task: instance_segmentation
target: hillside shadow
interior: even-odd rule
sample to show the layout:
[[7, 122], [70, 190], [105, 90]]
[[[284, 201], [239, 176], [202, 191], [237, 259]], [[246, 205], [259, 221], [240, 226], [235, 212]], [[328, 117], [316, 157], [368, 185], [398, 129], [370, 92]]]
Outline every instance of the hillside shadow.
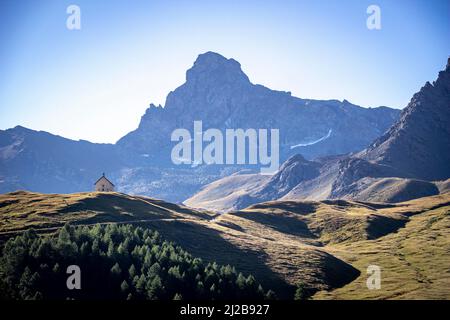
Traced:
[[317, 208], [320, 207], [318, 203], [303, 202], [289, 201], [282, 201], [278, 202], [263, 203], [257, 204], [251, 206], [250, 209], [278, 209], [298, 214], [308, 214], [316, 212]]
[[323, 276], [324, 276], [323, 280], [334, 288], [340, 288], [353, 281], [360, 276], [361, 272], [355, 268], [351, 265], [339, 259], [332, 255], [327, 254], [325, 258], [322, 263]]
[[9, 199], [7, 200], [0, 201], [0, 208], [9, 206], [14, 204], [19, 203], [19, 200]]
[[[143, 201], [119, 196], [115, 194], [100, 194], [92, 198], [85, 198], [74, 203], [65, 206], [56, 212], [60, 214], [64, 214], [85, 211], [93, 211], [112, 218], [116, 221], [137, 219], [138, 218], [169, 218], [174, 215], [168, 210], [164, 208], [152, 206], [151, 204]], [[96, 216], [101, 219], [100, 215]]]
[[221, 232], [196, 223], [173, 221], [150, 221], [139, 224], [158, 231], [166, 240], [173, 241], [188, 251], [194, 256], [202, 258], [205, 261], [212, 262], [214, 261], [220, 264], [235, 266], [237, 271], [246, 275], [251, 274], [262, 284], [265, 290], [271, 289], [276, 292], [277, 296], [282, 299], [292, 299], [294, 290], [293, 286], [289, 285], [281, 276], [275, 273], [266, 265], [267, 255], [261, 252], [250, 250], [243, 250], [234, 245], [226, 240], [221, 236]]
[[379, 209], [393, 208], [398, 207], [403, 207], [407, 205], [387, 203], [385, 203], [367, 202], [363, 201], [355, 201], [355, 203], [360, 204], [370, 209], [376, 210]]
[[240, 226], [234, 223], [227, 221], [216, 221], [215, 223], [222, 226], [235, 230], [235, 231], [244, 232], [244, 229]]
[[390, 217], [374, 214], [371, 219], [367, 227], [368, 240], [373, 240], [398, 231], [399, 229], [404, 227], [408, 221], [407, 219], [395, 219]]
[[312, 233], [309, 229], [306, 223], [294, 217], [286, 216], [288, 215], [254, 212], [247, 212], [239, 211], [232, 214], [233, 215], [256, 222], [262, 224], [275, 230], [279, 232], [296, 236], [316, 239], [318, 237]]
[[112, 218], [116, 221], [139, 219], [153, 219], [176, 218], [180, 218], [180, 215], [184, 215], [188, 218], [197, 218], [206, 220], [210, 220], [213, 216], [206, 213], [177, 205], [160, 200], [137, 196], [133, 197], [124, 196], [114, 193], [108, 194], [98, 194], [94, 197], [88, 197], [71, 204], [68, 204], [62, 208], [58, 209], [56, 213], [63, 214], [84, 211], [91, 211], [99, 213], [98, 218], [101, 219]]

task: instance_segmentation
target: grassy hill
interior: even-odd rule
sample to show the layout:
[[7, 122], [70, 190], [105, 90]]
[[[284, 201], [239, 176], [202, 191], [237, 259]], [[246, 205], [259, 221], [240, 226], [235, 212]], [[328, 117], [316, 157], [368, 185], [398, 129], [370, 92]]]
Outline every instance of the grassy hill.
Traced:
[[40, 230], [62, 226], [68, 222], [87, 224], [121, 222], [141, 222], [164, 219], [169, 220], [187, 219], [198, 220], [209, 220], [214, 216], [204, 211], [198, 211], [162, 201], [141, 196], [131, 196], [119, 193], [106, 193], [96, 192], [69, 194], [44, 194], [20, 191], [0, 195], [0, 213], [2, 214], [0, 222], [0, 235], [16, 232], [31, 227]]
[[[374, 241], [367, 240], [355, 242], [342, 243], [328, 248], [330, 253], [350, 263], [361, 272], [361, 276], [351, 283], [339, 289], [329, 292], [320, 292], [314, 297], [320, 299], [450, 299], [450, 196], [446, 195], [411, 201], [402, 208], [398, 208], [399, 213], [409, 217], [406, 225], [398, 230]], [[366, 290], [366, 267], [371, 264], [380, 266], [382, 271], [382, 284], [380, 290]]]
[[[450, 193], [394, 204], [372, 203], [341, 200], [315, 201], [277, 201], [258, 204], [239, 211], [218, 215], [204, 211], [200, 211], [150, 198], [114, 193], [42, 194], [20, 191], [0, 196], [0, 237], [4, 240], [31, 227], [43, 233], [53, 232], [67, 222], [74, 224], [115, 223], [130, 223], [158, 230], [162, 236], [177, 243], [189, 252], [207, 261], [216, 261], [221, 264], [233, 264], [240, 272], [251, 273], [267, 288], [273, 288], [280, 298], [292, 298], [296, 283], [302, 282], [317, 299], [363, 298], [378, 299], [411, 298], [450, 298]], [[367, 278], [366, 269], [369, 264], [379, 265], [382, 270], [382, 290], [368, 290], [364, 284]]]

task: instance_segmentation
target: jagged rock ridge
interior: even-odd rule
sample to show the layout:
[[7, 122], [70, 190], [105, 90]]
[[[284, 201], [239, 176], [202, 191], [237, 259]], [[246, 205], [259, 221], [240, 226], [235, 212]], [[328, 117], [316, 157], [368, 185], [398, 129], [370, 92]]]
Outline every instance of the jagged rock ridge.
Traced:
[[[241, 209], [240, 203], [249, 204], [276, 199], [291, 200], [351, 199], [356, 200], [386, 202], [397, 202], [445, 192], [450, 176], [450, 58], [447, 65], [433, 84], [428, 83], [415, 94], [408, 105], [403, 111], [398, 121], [382, 136], [377, 139], [366, 149], [358, 153], [345, 156], [319, 158], [312, 161], [306, 161], [301, 157], [291, 157], [271, 179], [265, 180], [247, 193], [242, 193], [230, 202], [222, 202], [219, 207], [214, 201], [214, 197], [221, 197], [220, 188], [226, 189], [227, 185], [219, 182], [206, 186], [202, 192], [200, 206], [195, 195], [185, 202], [193, 207], [203, 207], [220, 211], [226, 211], [232, 209]], [[246, 177], [247, 182], [253, 178], [256, 182], [256, 178]], [[235, 177], [235, 189], [239, 187]], [[214, 196], [209, 197], [207, 190]]]

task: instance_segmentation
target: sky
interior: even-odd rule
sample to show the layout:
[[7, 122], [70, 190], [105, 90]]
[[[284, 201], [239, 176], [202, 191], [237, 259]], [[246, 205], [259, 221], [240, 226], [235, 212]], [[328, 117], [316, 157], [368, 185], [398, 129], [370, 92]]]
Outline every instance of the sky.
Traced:
[[[76, 140], [82, 139], [94, 142], [113, 143], [137, 126], [149, 103], [164, 104], [167, 94], [185, 82], [185, 71], [191, 67], [199, 53], [213, 51], [238, 61], [251, 81], [278, 90], [291, 91], [294, 96], [311, 99], [345, 99], [364, 107], [388, 106], [403, 109], [414, 94], [428, 81], [434, 81], [450, 55], [450, 0], [380, 0], [256, 1], [244, 0], [210, 1], [196, 0], [185, 1], [53, 0], [28, 1], [22, 0], [0, 0], [0, 130], [20, 125], [37, 130], [42, 130]], [[67, 7], [73, 3], [81, 9], [81, 30], [70, 30], [66, 27]], [[369, 30], [366, 25], [368, 5], [378, 5], [381, 11], [381, 30]]]

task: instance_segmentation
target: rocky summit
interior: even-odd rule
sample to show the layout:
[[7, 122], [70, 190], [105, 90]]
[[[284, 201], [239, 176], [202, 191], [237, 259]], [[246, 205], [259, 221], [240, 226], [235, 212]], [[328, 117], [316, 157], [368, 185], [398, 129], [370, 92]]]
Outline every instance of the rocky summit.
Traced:
[[117, 145], [137, 155], [150, 154], [149, 160], [167, 162], [171, 159], [167, 153], [170, 149], [170, 133], [177, 128], [185, 128], [192, 131], [193, 121], [201, 120], [205, 129], [212, 128], [223, 129], [227, 128], [280, 129], [280, 143], [281, 159], [285, 160], [294, 154], [299, 153], [308, 158], [326, 155], [360, 151], [374, 139], [382, 135], [398, 117], [400, 110], [383, 107], [373, 109], [356, 106], [347, 101], [302, 99], [294, 97], [288, 92], [270, 90], [262, 85], [252, 84], [241, 68], [240, 64], [233, 59], [228, 59], [216, 53], [208, 52], [199, 56], [192, 67], [186, 74], [186, 82], [168, 95], [164, 108], [151, 105], [142, 118], [138, 128], [118, 141]]

